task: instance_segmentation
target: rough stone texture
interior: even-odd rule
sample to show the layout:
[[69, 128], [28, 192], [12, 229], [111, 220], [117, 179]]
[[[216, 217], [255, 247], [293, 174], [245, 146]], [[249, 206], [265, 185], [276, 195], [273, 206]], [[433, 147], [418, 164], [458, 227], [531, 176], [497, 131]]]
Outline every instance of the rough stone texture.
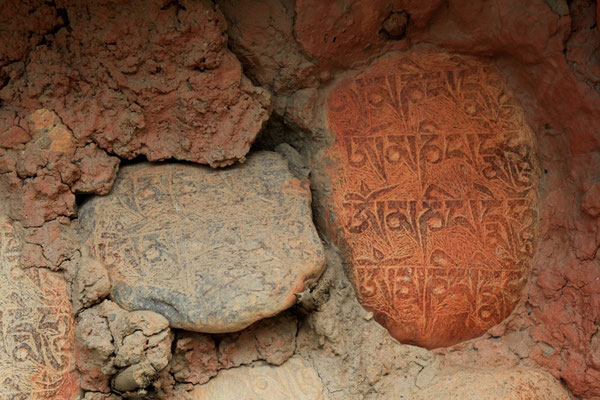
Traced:
[[86, 390], [108, 393], [111, 388], [119, 392], [123, 392], [143, 390], [152, 383], [167, 366], [171, 359], [171, 344], [173, 338], [166, 319], [160, 315], [149, 311], [140, 311], [128, 312], [120, 308], [113, 302], [107, 300], [100, 304], [82, 311], [79, 315], [76, 329], [77, 365], [82, 374], [81, 387]]
[[292, 314], [286, 311], [274, 317], [259, 321], [247, 328], [243, 331], [229, 334], [211, 335], [195, 332], [179, 331], [175, 340], [174, 353], [169, 369], [177, 385], [175, 389], [182, 388], [190, 388], [189, 384], [195, 385], [206, 383], [222, 369], [234, 368], [243, 365], [248, 365], [256, 361], [264, 361], [273, 365], [281, 365], [293, 356], [296, 346], [296, 336], [298, 329], [298, 322]]
[[208, 382], [210, 378], [216, 375], [219, 368], [219, 363], [217, 355], [217, 350], [213, 339], [210, 335], [194, 332], [180, 331], [177, 335], [173, 357], [171, 361], [170, 370], [175, 380], [180, 383], [202, 384]]
[[20, 266], [23, 241], [14, 224], [4, 215], [0, 215], [0, 270], [2, 286], [2, 296], [0, 296], [0, 323], [2, 327], [2, 350], [0, 354], [0, 398], [21, 399], [53, 399], [68, 400], [75, 399], [79, 391], [77, 377], [74, 373], [73, 353], [73, 320], [65, 282], [56, 273], [40, 269], [23, 270]]
[[[28, 227], [39, 227], [58, 218], [75, 216], [75, 194], [107, 194], [113, 184], [120, 160], [110, 153], [127, 158], [144, 155], [151, 159], [175, 158], [223, 166], [243, 159], [270, 112], [270, 96], [265, 90], [253, 86], [243, 74], [239, 62], [227, 49], [224, 18], [211, 2], [134, 1], [124, 4], [108, 1], [64, 1], [54, 2], [5, 0], [0, 5], [0, 171], [11, 204], [10, 215]], [[28, 266], [60, 267], [42, 257], [41, 246], [27, 253]]]
[[92, 254], [108, 268], [113, 286], [112, 297], [128, 310], [148, 309], [163, 314], [173, 327], [209, 333], [232, 332], [240, 330], [260, 319], [274, 315], [295, 303], [295, 293], [301, 292], [322, 273], [324, 265], [323, 248], [311, 219], [310, 192], [307, 183], [293, 177], [280, 155], [269, 152], [259, 152], [251, 156], [245, 164], [228, 169], [215, 171], [208, 168], [179, 164], [160, 165], [140, 164], [123, 167], [110, 196], [93, 198], [81, 207], [80, 222], [89, 235], [87, 242]]
[[451, 345], [480, 335], [509, 315], [520, 298], [530, 268], [536, 241], [538, 166], [534, 151], [533, 134], [524, 121], [525, 116], [492, 66], [474, 60], [441, 53], [417, 52], [401, 58], [389, 58], [336, 86], [329, 95], [328, 120], [336, 139], [331, 156], [336, 164], [331, 171], [332, 201], [340, 232], [340, 242], [349, 247], [355, 283], [360, 300], [398, 341], [432, 348]]
[[372, 314], [361, 307], [351, 283], [345, 273], [337, 249], [330, 246], [327, 250], [327, 269], [317, 286], [309, 293], [317, 308], [307, 316], [305, 323], [301, 324], [297, 338], [296, 353], [311, 363], [328, 392], [328, 397], [332, 400], [410, 399], [415, 388], [415, 382], [420, 376], [436, 370], [436, 361], [434, 355], [426, 349], [412, 346], [401, 345], [389, 335], [388, 331], [375, 321]]
[[268, 93], [252, 85], [243, 75], [239, 62], [226, 48], [224, 18], [209, 1], [172, 3], [165, 1], [142, 0], [118, 5], [110, 0], [81, 2], [64, 0], [57, 4], [68, 17], [68, 29], [59, 30], [50, 43], [40, 45], [26, 57], [28, 66], [13, 65], [14, 77], [0, 93], [1, 100], [17, 106], [5, 111], [20, 114], [23, 108], [40, 105], [55, 111], [73, 131], [78, 145], [94, 140], [102, 149], [126, 158], [142, 154], [153, 160], [171, 157], [216, 165], [226, 165], [243, 159], [256, 135], [269, 116], [270, 100]]
[[67, 270], [67, 278], [71, 283], [70, 287], [71, 301], [73, 305], [73, 314], [77, 315], [82, 310], [90, 307], [96, 304], [109, 295], [111, 286], [107, 271], [101, 263], [96, 260], [86, 257], [80, 257], [73, 262]]
[[[393, 12], [402, 12], [403, 8], [398, 1], [380, 0], [365, 2], [359, 0], [322, 2], [313, 0], [297, 0], [296, 5], [297, 18], [294, 26], [296, 38], [308, 55], [317, 59], [321, 67], [327, 68], [336, 67], [350, 67], [356, 64], [362, 63], [381, 52], [386, 51], [407, 49], [408, 43], [404, 41], [389, 41], [388, 36], [383, 32], [384, 24]], [[419, 21], [418, 13], [431, 14], [441, 1], [437, 0], [426, 2], [409, 0], [402, 3], [413, 3], [416, 8], [413, 19]]]
[[582, 211], [589, 215], [593, 217], [600, 217], [600, 182], [593, 182], [584, 194], [582, 198], [581, 205]]
[[46, 267], [53, 270], [63, 270], [66, 262], [77, 257], [79, 244], [75, 236], [75, 227], [68, 218], [61, 217], [52, 221], [45, 223], [39, 228], [30, 228], [25, 230], [24, 237], [25, 242], [22, 260], [24, 267]]
[[235, 399], [282, 400], [294, 399], [303, 400], [326, 400], [323, 387], [316, 372], [300, 357], [293, 357], [281, 366], [272, 367], [261, 362], [250, 366], [221, 371], [218, 375], [206, 384], [198, 387], [192, 392], [191, 398], [195, 400], [224, 400]]
[[114, 364], [114, 355], [115, 347], [107, 319], [99, 312], [100, 308], [91, 308], [80, 313], [77, 319], [76, 335], [77, 367], [81, 374], [81, 387], [85, 390], [90, 390], [108, 393], [110, 390], [110, 379], [117, 371]]
[[218, 350], [220, 367], [229, 368], [251, 363], [258, 360], [263, 360], [270, 364], [281, 365], [293, 355], [296, 347], [297, 321], [290, 313], [283, 313], [275, 317], [259, 321], [239, 334], [232, 334], [221, 339]]
[[440, 399], [457, 400], [567, 400], [571, 399], [567, 392], [556, 379], [546, 372], [539, 370], [518, 368], [505, 370], [473, 370], [453, 371], [437, 377], [430, 386], [421, 391], [416, 393], [413, 399], [418, 400]]
[[[40, 108], [29, 113], [24, 112], [20, 117], [15, 111], [7, 114], [0, 111], [0, 143], [0, 158], [5, 157], [8, 165], [0, 169], [0, 173], [13, 174], [13, 192], [17, 193], [18, 200], [15, 204], [12, 214], [19, 218], [26, 227], [40, 227], [46, 222], [62, 217], [72, 217], [75, 212], [75, 193], [107, 193], [113, 184], [119, 160], [108, 155], [94, 144], [86, 144], [79, 147], [73, 133], [61, 120], [56, 113], [45, 108]], [[5, 135], [16, 130], [20, 133], [11, 139]]]
[[117, 396], [113, 394], [106, 394], [95, 392], [86, 392], [83, 398], [83, 400], [119, 400], [123, 398]]
[[304, 56], [294, 38], [293, 28], [294, 6], [293, 1], [266, 0], [219, 0], [217, 3], [227, 19], [229, 27], [228, 32], [233, 51], [240, 59], [247, 74], [264, 86], [271, 88], [275, 93], [290, 92], [309, 86], [317, 86], [316, 71], [316, 66]]
[[572, 19], [573, 28], [566, 44], [566, 59], [577, 78], [600, 90], [600, 30], [597, 26], [597, 22], [594, 13], [597, 8], [597, 3], [592, 0], [577, 0], [569, 3], [569, 12]]
[[[41, 42], [45, 35], [60, 27], [64, 22], [63, 18], [58, 14], [52, 5], [39, 2], [35, 0], [27, 1], [13, 0], [15, 1], [3, 1], [0, 5], [0, 67], [21, 60], [28, 52], [33, 47]], [[4, 82], [0, 78], [0, 88]]]

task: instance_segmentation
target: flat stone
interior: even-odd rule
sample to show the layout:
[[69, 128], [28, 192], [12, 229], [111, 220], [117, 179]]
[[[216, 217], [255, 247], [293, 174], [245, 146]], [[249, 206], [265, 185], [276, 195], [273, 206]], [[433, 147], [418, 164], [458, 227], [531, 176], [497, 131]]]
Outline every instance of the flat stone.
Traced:
[[440, 376], [435, 379], [430, 386], [415, 394], [414, 400], [444, 399], [451, 400], [528, 400], [532, 399], [555, 400], [566, 400], [570, 398], [566, 390], [559, 381], [547, 372], [538, 369], [524, 368], [515, 368], [513, 369], [461, 370]]
[[107, 196], [93, 198], [81, 207], [80, 221], [90, 252], [107, 267], [113, 285], [111, 297], [126, 310], [149, 310], [165, 315], [172, 327], [201, 332], [218, 333], [238, 331], [263, 318], [272, 316], [294, 304], [295, 294], [303, 291], [308, 283], [317, 279], [324, 267], [324, 251], [312, 221], [309, 182], [295, 179], [288, 169], [286, 161], [277, 153], [259, 152], [250, 156], [245, 164], [219, 170], [186, 164], [155, 164], [145, 163], [126, 166], [121, 170], [111, 193]]
[[0, 330], [2, 347], [0, 349], [0, 399], [74, 399], [78, 392], [78, 380], [71, 372], [74, 366], [73, 354], [74, 332], [66, 281], [58, 274], [44, 269], [32, 268], [25, 270], [20, 267], [23, 242], [14, 225], [7, 217], [0, 215]]
[[537, 231], [537, 190], [540, 170], [534, 152], [534, 136], [526, 123], [524, 113], [493, 67], [476, 59], [441, 53], [418, 51], [403, 56], [389, 57], [335, 86], [328, 98], [328, 124], [336, 139], [328, 155], [333, 161], [330, 171], [332, 210], [336, 216], [333, 231], [339, 245], [346, 250], [353, 268], [353, 277], [361, 303], [401, 342], [431, 348], [449, 346], [478, 336], [507, 317], [519, 300], [533, 258]]
[[241, 399], [264, 400], [325, 400], [324, 389], [315, 370], [300, 357], [295, 356], [280, 366], [271, 366], [262, 362], [248, 366], [220, 371], [218, 375], [206, 384], [198, 386], [192, 393], [192, 400], [220, 400]]

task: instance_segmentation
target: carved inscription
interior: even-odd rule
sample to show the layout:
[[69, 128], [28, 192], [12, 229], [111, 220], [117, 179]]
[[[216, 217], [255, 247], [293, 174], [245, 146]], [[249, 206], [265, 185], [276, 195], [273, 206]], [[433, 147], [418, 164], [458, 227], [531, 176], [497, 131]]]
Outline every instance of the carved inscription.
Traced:
[[78, 386], [70, 372], [72, 366], [73, 320], [70, 312], [71, 306], [68, 298], [65, 281], [54, 273], [34, 268], [24, 271], [20, 266], [22, 243], [12, 224], [6, 217], [0, 216], [0, 279], [1, 283], [0, 308], [0, 399], [73, 399]]
[[301, 400], [325, 400], [322, 384], [315, 370], [310, 367], [302, 358], [295, 356], [280, 366], [273, 366], [263, 363], [227, 370], [223, 370], [206, 384], [198, 387], [193, 393], [193, 400], [222, 400], [237, 399], [286, 400], [290, 399]]
[[525, 123], [523, 111], [513, 99], [498, 75], [491, 67], [476, 60], [443, 54], [419, 53], [401, 58], [389, 58], [355, 77], [344, 81], [332, 90], [328, 103], [328, 122], [336, 140], [330, 155], [337, 161], [331, 175], [334, 208], [343, 234], [343, 242], [350, 250], [353, 266], [353, 276], [360, 300], [398, 340], [431, 348], [450, 345], [479, 335], [508, 316], [518, 301], [534, 251], [536, 224], [538, 169], [534, 154], [533, 134]]
[[107, 266], [113, 285], [113, 298], [127, 310], [148, 309], [164, 315], [173, 327], [202, 332], [216, 333], [237, 331], [262, 318], [274, 315], [293, 304], [296, 300], [294, 293], [304, 291], [304, 282], [316, 279], [324, 267], [324, 251], [312, 221], [308, 184], [293, 177], [281, 156], [271, 152], [259, 152], [252, 155], [245, 164], [227, 169], [215, 170], [211, 168], [180, 164], [137, 164], [123, 168], [110, 195], [92, 199], [81, 208], [80, 223], [88, 235], [87, 242], [92, 254]]

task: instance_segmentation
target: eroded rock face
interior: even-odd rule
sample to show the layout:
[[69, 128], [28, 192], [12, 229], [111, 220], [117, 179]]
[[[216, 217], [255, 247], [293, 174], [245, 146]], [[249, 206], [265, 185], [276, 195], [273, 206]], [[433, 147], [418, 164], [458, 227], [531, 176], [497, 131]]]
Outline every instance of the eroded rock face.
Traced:
[[292, 1], [268, 0], [219, 0], [218, 4], [228, 21], [228, 34], [233, 50], [243, 63], [245, 72], [251, 77], [257, 80], [263, 86], [270, 87], [276, 93], [293, 91], [308, 86], [314, 87], [318, 84], [315, 77], [316, 67], [302, 53], [294, 38], [293, 28], [294, 20], [294, 7]]
[[178, 164], [161, 165], [141, 164], [124, 167], [110, 195], [94, 198], [82, 206], [80, 217], [91, 253], [107, 267], [113, 285], [112, 297], [127, 310], [152, 310], [165, 316], [173, 327], [202, 332], [217, 333], [238, 331], [260, 319], [274, 315], [295, 303], [295, 294], [303, 291], [308, 283], [315, 280], [324, 268], [324, 251], [311, 219], [310, 192], [307, 182], [293, 177], [281, 155], [269, 152], [260, 152], [252, 155], [245, 164], [225, 170]]
[[437, 377], [432, 384], [414, 396], [414, 400], [424, 400], [440, 398], [462, 400], [570, 400], [568, 393], [555, 378], [548, 373], [538, 369], [515, 368], [513, 369], [479, 370], [470, 370], [456, 371]]
[[[302, 46], [306, 53], [318, 60], [321, 66], [330, 67], [348, 67], [360, 63], [385, 48], [392, 50], [405, 49], [408, 43], [401, 41], [388, 41], [390, 36], [384, 32], [386, 23], [394, 13], [400, 14], [404, 8], [398, 8], [398, 2], [392, 2], [385, 0], [376, 0], [369, 2], [354, 0], [344, 2], [338, 1], [323, 2], [312, 0], [297, 0], [296, 5], [297, 20], [294, 27], [297, 40]], [[425, 13], [432, 14], [440, 0], [426, 2], [418, 1], [411, 11], [416, 15], [412, 18], [419, 20], [419, 14]], [[411, 1], [404, 1], [404, 6], [410, 6]], [[395, 31], [389, 27], [386, 29]]]
[[[64, 0], [55, 5], [62, 12], [29, 4], [19, 13], [19, 2], [9, 1], [5, 8], [8, 15], [25, 24], [40, 24], [40, 29], [15, 29], [16, 36], [15, 49], [0, 47], [0, 64], [22, 58], [25, 63], [15, 62], [0, 73], [0, 99], [9, 106], [0, 111], [0, 144], [13, 148], [14, 140], [3, 140], [4, 132], [22, 131], [22, 137], [29, 132], [21, 126], [22, 119], [28, 112], [41, 107], [55, 111], [72, 131], [78, 148], [94, 141], [100, 148], [124, 158], [130, 158], [143, 154], [152, 160], [174, 158], [214, 165], [227, 165], [243, 159], [270, 113], [270, 95], [264, 90], [255, 86], [244, 76], [239, 62], [227, 49], [225, 32], [226, 24], [222, 15], [210, 1], [172, 3], [164, 0], [139, 0], [123, 4], [112, 1], [76, 1]], [[31, 44], [21, 40], [21, 36], [32, 36], [32, 45], [42, 41], [41, 32], [68, 23], [68, 29], [63, 29], [30, 52]], [[21, 14], [28, 11], [34, 16], [26, 19]], [[0, 35], [7, 36], [2, 29]]]
[[399, 341], [431, 348], [450, 345], [478, 336], [510, 314], [520, 297], [529, 270], [535, 247], [538, 173], [532, 133], [525, 122], [523, 113], [493, 68], [473, 59], [438, 53], [417, 52], [403, 58], [388, 58], [358, 75], [343, 81], [331, 91], [328, 102], [328, 122], [336, 141], [330, 153], [336, 164], [331, 170], [332, 202], [339, 226], [339, 240], [350, 250], [354, 279], [360, 300]]
[[192, 392], [192, 399], [199, 400], [257, 399], [272, 400], [286, 400], [290, 399], [307, 400], [325, 400], [324, 389], [316, 373], [302, 358], [295, 356], [282, 365], [275, 367], [260, 363], [250, 366], [221, 371], [217, 376], [204, 385], [200, 386]]
[[58, 274], [42, 269], [33, 268], [26, 270], [21, 269], [21, 254], [23, 243], [12, 222], [4, 216], [0, 214], [0, 280], [2, 284], [2, 293], [0, 297], [0, 320], [2, 336], [2, 349], [0, 353], [0, 398], [47, 399], [71, 400], [75, 398], [79, 390], [78, 380], [73, 372], [73, 342], [74, 338], [73, 321], [66, 283]]
[[144, 389], [151, 384], [168, 365], [171, 359], [171, 346], [173, 335], [168, 325], [168, 321], [161, 315], [148, 311], [139, 311], [127, 312], [111, 301], [107, 300], [80, 313], [76, 330], [77, 358], [77, 365], [82, 374], [81, 387], [86, 390], [108, 393], [111, 388], [120, 393], [138, 391], [139, 396], [145, 394]]

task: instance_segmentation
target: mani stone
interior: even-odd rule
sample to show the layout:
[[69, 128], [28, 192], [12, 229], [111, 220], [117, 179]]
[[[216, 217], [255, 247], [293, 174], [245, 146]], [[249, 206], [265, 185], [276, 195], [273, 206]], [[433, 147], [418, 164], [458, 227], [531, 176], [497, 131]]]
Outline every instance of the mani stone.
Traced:
[[507, 317], [518, 302], [530, 268], [536, 239], [538, 169], [533, 134], [525, 121], [524, 113], [493, 67], [475, 59], [448, 54], [419, 51], [403, 56], [389, 57], [335, 86], [328, 97], [328, 124], [336, 139], [327, 156], [334, 161], [330, 171], [332, 209], [336, 217], [333, 233], [351, 261], [353, 279], [360, 301], [399, 342], [430, 348], [449, 346], [478, 336]]
[[284, 159], [274, 152], [259, 152], [251, 155], [245, 164], [217, 170], [206, 167], [180, 163], [164, 164], [141, 163], [122, 167], [110, 195], [92, 198], [81, 207], [80, 220], [90, 253], [106, 266], [113, 286], [111, 297], [126, 310], [149, 310], [165, 315], [172, 327], [207, 333], [218, 333], [238, 331], [261, 319], [274, 315], [296, 303], [295, 295], [320, 276], [325, 264], [323, 247], [312, 221], [311, 208], [311, 193], [307, 181], [300, 181], [292, 176]]
[[280, 366], [272, 366], [262, 362], [248, 366], [219, 371], [218, 375], [205, 384], [197, 387], [192, 393], [192, 400], [220, 400], [241, 399], [264, 400], [325, 400], [324, 388], [315, 370], [311, 367], [300, 357], [295, 356]]
[[0, 332], [1, 337], [0, 354], [0, 399], [52, 399], [69, 400], [74, 399], [78, 392], [78, 381], [71, 371], [74, 369], [73, 351], [74, 337], [73, 321], [66, 282], [59, 274], [40, 268], [22, 269], [20, 265], [23, 242], [14, 225], [7, 217], [0, 215]]
[[435, 378], [431, 385], [413, 396], [413, 400], [427, 400], [434, 399], [459, 400], [570, 400], [566, 390], [557, 379], [547, 372], [537, 369], [519, 367], [514, 369], [464, 370], [455, 371]]

